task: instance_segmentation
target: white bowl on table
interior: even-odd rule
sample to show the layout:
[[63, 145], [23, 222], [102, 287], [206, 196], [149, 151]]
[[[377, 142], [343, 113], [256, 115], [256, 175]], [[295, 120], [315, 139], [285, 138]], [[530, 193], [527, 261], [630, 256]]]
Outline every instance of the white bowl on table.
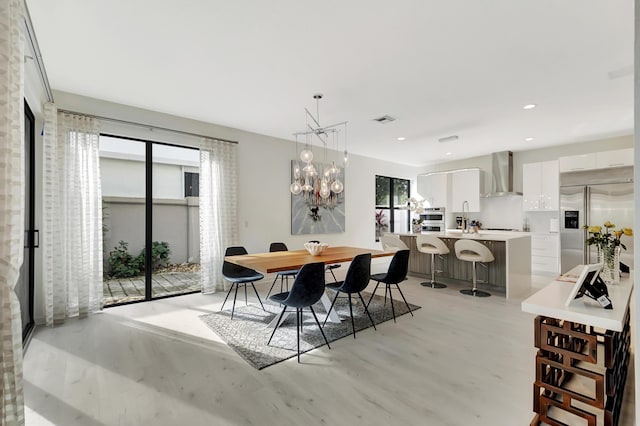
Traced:
[[313, 256], [315, 256], [319, 255], [328, 247], [328, 243], [309, 243], [309, 242], [304, 244], [305, 249]]

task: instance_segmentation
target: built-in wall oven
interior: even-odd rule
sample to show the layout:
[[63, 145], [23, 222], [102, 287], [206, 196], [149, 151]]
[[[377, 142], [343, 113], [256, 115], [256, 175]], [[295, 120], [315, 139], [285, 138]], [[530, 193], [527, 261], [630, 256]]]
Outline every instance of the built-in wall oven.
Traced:
[[433, 207], [431, 208], [426, 208], [420, 216], [422, 220], [422, 232], [445, 232], [445, 207]]

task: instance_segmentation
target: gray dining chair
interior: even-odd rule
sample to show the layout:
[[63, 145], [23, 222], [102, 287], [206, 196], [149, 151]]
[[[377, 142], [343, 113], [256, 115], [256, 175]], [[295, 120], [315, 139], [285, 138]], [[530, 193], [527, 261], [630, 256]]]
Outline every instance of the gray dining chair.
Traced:
[[381, 282], [385, 284], [385, 305], [386, 303], [386, 295], [389, 294], [394, 322], [396, 322], [396, 318], [391, 286], [395, 285], [405, 303], [410, 314], [413, 316], [412, 311], [399, 285], [398, 284], [406, 279], [408, 271], [408, 266], [410, 250], [399, 250], [394, 255], [392, 259], [387, 272], [371, 275], [371, 280], [377, 281], [376, 287], [375, 287], [367, 304], [367, 308], [371, 302]]
[[324, 262], [318, 262], [303, 265], [296, 277], [290, 291], [272, 295], [269, 299], [284, 306], [267, 344], [270, 344], [287, 309], [288, 308], [295, 308], [296, 312], [297, 356], [298, 363], [300, 363], [300, 335], [303, 323], [303, 308], [309, 308], [329, 350], [330, 346], [314, 310], [313, 305], [318, 302], [324, 293], [325, 289]]
[[[356, 338], [355, 320], [354, 322], [352, 295], [356, 293], [361, 302], [365, 312], [369, 318], [372, 325], [376, 330], [375, 324], [371, 316], [361, 293], [367, 286], [370, 280], [371, 257], [371, 253], [366, 253], [354, 257], [348, 270], [344, 281], [328, 284], [326, 287], [337, 292], [327, 313], [327, 318], [332, 310], [339, 295], [343, 292], [348, 297], [350, 317], [352, 325], [353, 337]], [[324, 325], [328, 319], [325, 320]]]
[[[264, 311], [264, 306], [255, 287], [254, 282], [263, 279], [264, 275], [254, 270], [225, 261], [224, 260], [222, 271], [223, 277], [232, 284], [229, 289], [221, 308], [222, 310], [232, 290], [235, 286], [235, 290], [231, 315], [231, 319], [233, 319], [237, 295], [239, 285], [244, 285], [245, 303], [248, 304], [247, 299], [247, 284], [251, 284], [258, 300]], [[248, 253], [244, 247], [240, 246], [236, 246], [232, 247], [228, 247], [225, 252], [225, 256], [243, 255]]]
[[[280, 292], [284, 291], [283, 290], [283, 285], [286, 280], [286, 290], [289, 291], [289, 277], [295, 277], [299, 270], [295, 269], [296, 270], [289, 270], [276, 272], [276, 275], [267, 295], [267, 299], [268, 298], [278, 278], [280, 278]], [[270, 243], [269, 252], [289, 251], [285, 243], [279, 242]]]

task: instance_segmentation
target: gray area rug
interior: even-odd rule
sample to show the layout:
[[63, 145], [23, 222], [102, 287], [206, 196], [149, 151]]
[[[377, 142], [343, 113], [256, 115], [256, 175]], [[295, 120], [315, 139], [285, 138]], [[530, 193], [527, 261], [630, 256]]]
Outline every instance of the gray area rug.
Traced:
[[[244, 305], [244, 301], [237, 302], [233, 320], [231, 320], [231, 303], [227, 302], [228, 309], [217, 313], [200, 316], [203, 321], [246, 361], [259, 370], [296, 356], [296, 340], [295, 309], [289, 308], [293, 313], [280, 325], [268, 347], [267, 342], [272, 331], [267, 325], [280, 313], [283, 307], [272, 302], [263, 300], [266, 311], [262, 310], [259, 304]], [[347, 298], [339, 297], [334, 307], [343, 321], [339, 324], [328, 321], [323, 329], [329, 342], [352, 335], [352, 329]], [[305, 308], [303, 322], [303, 333], [300, 337], [300, 352], [304, 353], [325, 344], [310, 311]], [[393, 319], [389, 298], [384, 303], [384, 297], [375, 295], [369, 306], [369, 311], [376, 325]], [[358, 297], [354, 295], [357, 300], [353, 305], [354, 317], [356, 332], [372, 326]], [[394, 292], [394, 307], [397, 318], [409, 312], [403, 300], [396, 301]], [[326, 311], [320, 302], [313, 306], [321, 325], [324, 320]], [[369, 301], [370, 293], [362, 292], [365, 302]], [[335, 294], [333, 291], [326, 291], [332, 301]], [[412, 311], [421, 307], [409, 304]]]

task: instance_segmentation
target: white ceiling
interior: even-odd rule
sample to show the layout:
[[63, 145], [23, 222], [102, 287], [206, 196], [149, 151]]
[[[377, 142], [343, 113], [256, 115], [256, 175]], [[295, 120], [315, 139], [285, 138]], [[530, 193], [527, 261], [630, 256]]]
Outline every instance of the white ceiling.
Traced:
[[[633, 0], [411, 0], [323, 0], [234, 0], [27, 0], [51, 86], [56, 89], [292, 140], [292, 133], [305, 128], [304, 107], [315, 110], [314, 92], [324, 93], [319, 120], [324, 125], [348, 119], [348, 149], [357, 154], [413, 165], [470, 157], [508, 149], [516, 151], [633, 133]], [[387, 113], [398, 120], [382, 125], [371, 120]], [[439, 138], [458, 134], [457, 142], [439, 143]], [[523, 105], [536, 103], [539, 107], [526, 111]]]

